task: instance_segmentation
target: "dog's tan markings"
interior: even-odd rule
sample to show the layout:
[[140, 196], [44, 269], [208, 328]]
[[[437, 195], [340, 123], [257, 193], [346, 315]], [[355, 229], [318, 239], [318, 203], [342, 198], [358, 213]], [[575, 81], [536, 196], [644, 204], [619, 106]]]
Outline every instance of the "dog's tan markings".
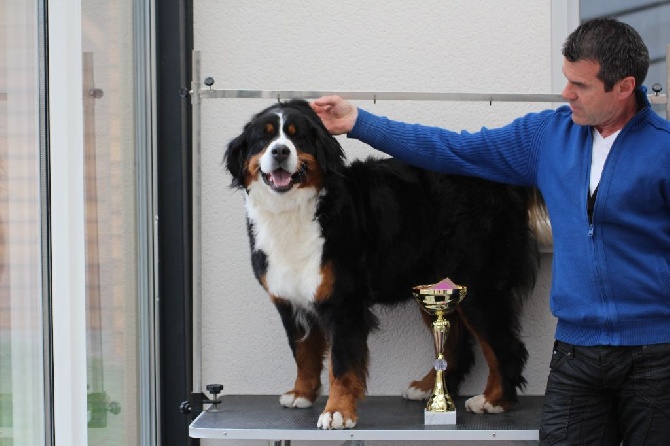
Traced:
[[304, 179], [300, 184], [299, 187], [312, 187], [320, 191], [324, 184], [324, 175], [319, 164], [313, 155], [301, 151], [298, 155], [299, 163], [307, 166], [308, 173]]
[[297, 369], [297, 375], [294, 387], [292, 391], [296, 397], [303, 397], [312, 402], [316, 399], [321, 386], [320, 377], [323, 365], [324, 354], [326, 349], [326, 343], [323, 335], [320, 329], [313, 327], [306, 339], [296, 342], [296, 346], [295, 357]]
[[249, 158], [246, 162], [246, 171], [245, 186], [249, 186], [253, 182], [259, 180], [262, 173], [260, 167], [260, 160], [263, 153], [262, 152]]
[[317, 427], [324, 429], [336, 429], [351, 428], [355, 427], [357, 421], [356, 402], [364, 397], [365, 393], [365, 380], [364, 376], [358, 376], [353, 372], [349, 372], [338, 378], [334, 377], [332, 370], [332, 362], [331, 360], [330, 383], [330, 393], [324, 411], [319, 418]]
[[[258, 276], [258, 279], [261, 285], [265, 290], [266, 292], [268, 291], [268, 287], [266, 274], [263, 274]], [[274, 303], [276, 299], [274, 296], [271, 296], [271, 299], [273, 302]]]
[[493, 350], [490, 345], [473, 327], [465, 316], [460, 306], [457, 310], [462, 320], [471, 333], [476, 337], [481, 347], [489, 368], [489, 372], [485, 389], [482, 395], [475, 396], [466, 401], [466, 410], [477, 413], [498, 413], [503, 412], [509, 409], [511, 404], [504, 399], [500, 366]]
[[500, 373], [499, 364], [494, 352], [489, 343], [480, 339], [480, 343], [486, 360], [489, 365], [489, 373], [486, 386], [483, 394], [486, 400], [494, 406], [501, 406], [505, 410], [509, 408], [509, 403], [504, 400], [502, 382], [502, 378]]
[[323, 365], [323, 360], [326, 347], [326, 343], [321, 330], [314, 326], [306, 338], [295, 342], [295, 349], [294, 354], [297, 370], [297, 375], [293, 389], [283, 394], [280, 398], [280, 403], [284, 406], [288, 407], [303, 408], [310, 407], [319, 394], [321, 386], [320, 376]]
[[321, 268], [321, 275], [322, 277], [321, 282], [317, 288], [314, 298], [315, 302], [322, 302], [330, 298], [332, 294], [335, 281], [335, 276], [333, 270], [332, 263], [328, 262], [323, 264]]
[[[463, 327], [460, 319], [457, 314], [453, 314], [446, 318], [450, 321], [450, 329], [444, 350], [444, 355], [447, 362], [447, 367], [446, 374], [448, 375], [450, 371], [458, 368], [458, 358], [456, 354], [462, 333]], [[430, 368], [427, 374], [422, 378], [416, 381], [412, 381], [403, 395], [406, 399], [415, 400], [424, 400], [429, 398], [432, 393], [434, 386], [436, 374], [434, 368]], [[432, 335], [432, 327], [433, 317], [424, 311], [421, 311], [422, 318]], [[455, 389], [449, 389], [450, 392]]]
[[296, 128], [294, 124], [293, 124], [288, 125], [286, 132], [287, 130], [288, 135], [292, 136], [295, 135], [296, 132]]
[[436, 375], [435, 369], [431, 368], [425, 376], [418, 380], [412, 381], [403, 394], [403, 398], [411, 400], [425, 400], [429, 398], [432, 393], [434, 386]]
[[[297, 370], [297, 374], [293, 389], [289, 390], [280, 396], [280, 402], [284, 407], [301, 408], [305, 408], [310, 407], [319, 394], [321, 383], [320, 377], [323, 366], [323, 361], [327, 345], [323, 333], [319, 327], [315, 325], [310, 331], [305, 338], [292, 340], [295, 342], [293, 352]], [[290, 303], [290, 301], [271, 295], [271, 299], [274, 304], [285, 304]]]

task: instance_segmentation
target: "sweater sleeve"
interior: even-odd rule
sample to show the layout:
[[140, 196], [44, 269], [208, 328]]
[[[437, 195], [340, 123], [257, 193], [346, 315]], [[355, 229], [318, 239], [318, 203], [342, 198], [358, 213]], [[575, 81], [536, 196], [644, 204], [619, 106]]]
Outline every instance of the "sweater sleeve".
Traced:
[[482, 128], [479, 132], [455, 132], [440, 128], [400, 122], [377, 116], [359, 108], [358, 119], [348, 136], [359, 140], [406, 163], [430, 170], [447, 173], [480, 177], [499, 182], [522, 185], [536, 185], [537, 161], [542, 131], [548, 118], [555, 111], [549, 110], [539, 113], [532, 113], [517, 119], [506, 126], [495, 129]]

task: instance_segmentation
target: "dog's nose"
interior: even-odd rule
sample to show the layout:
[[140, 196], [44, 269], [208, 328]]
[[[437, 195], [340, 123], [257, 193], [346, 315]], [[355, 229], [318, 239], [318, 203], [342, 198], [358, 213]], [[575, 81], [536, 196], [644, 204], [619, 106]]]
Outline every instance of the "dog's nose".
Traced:
[[274, 159], [278, 162], [281, 162], [287, 159], [290, 153], [290, 148], [284, 145], [277, 145], [271, 149], [271, 154], [273, 158]]

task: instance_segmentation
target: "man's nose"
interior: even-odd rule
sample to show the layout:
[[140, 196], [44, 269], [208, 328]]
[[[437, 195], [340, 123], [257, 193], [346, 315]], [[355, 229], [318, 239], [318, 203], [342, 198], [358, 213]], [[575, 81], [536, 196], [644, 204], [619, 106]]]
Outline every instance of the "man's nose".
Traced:
[[571, 85], [567, 84], [566, 85], [561, 93], [561, 95], [564, 99], [568, 100], [572, 100], [576, 99], [576, 95], [574, 91], [570, 86]]

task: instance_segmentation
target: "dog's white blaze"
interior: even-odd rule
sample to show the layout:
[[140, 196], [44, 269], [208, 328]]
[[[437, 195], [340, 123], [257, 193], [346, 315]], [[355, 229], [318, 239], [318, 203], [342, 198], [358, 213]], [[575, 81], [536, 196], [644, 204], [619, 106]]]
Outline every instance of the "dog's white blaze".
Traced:
[[270, 173], [277, 167], [274, 159], [272, 155], [272, 150], [279, 145], [283, 145], [289, 148], [290, 152], [289, 156], [285, 164], [287, 170], [292, 174], [297, 171], [299, 164], [296, 147], [291, 140], [286, 136], [283, 129], [284, 125], [284, 118], [282, 113], [277, 113], [280, 119], [279, 129], [279, 133], [276, 139], [269, 144], [265, 152], [260, 159], [260, 167], [262, 172], [266, 173]]
[[315, 293], [322, 280], [321, 268], [321, 255], [324, 241], [319, 223], [314, 219], [319, 195], [314, 188], [295, 188], [279, 195], [260, 181], [256, 181], [250, 185], [246, 199], [247, 216], [253, 224], [256, 249], [264, 250], [270, 260], [266, 275], [266, 281], [269, 293], [291, 301], [307, 309], [314, 300]]

